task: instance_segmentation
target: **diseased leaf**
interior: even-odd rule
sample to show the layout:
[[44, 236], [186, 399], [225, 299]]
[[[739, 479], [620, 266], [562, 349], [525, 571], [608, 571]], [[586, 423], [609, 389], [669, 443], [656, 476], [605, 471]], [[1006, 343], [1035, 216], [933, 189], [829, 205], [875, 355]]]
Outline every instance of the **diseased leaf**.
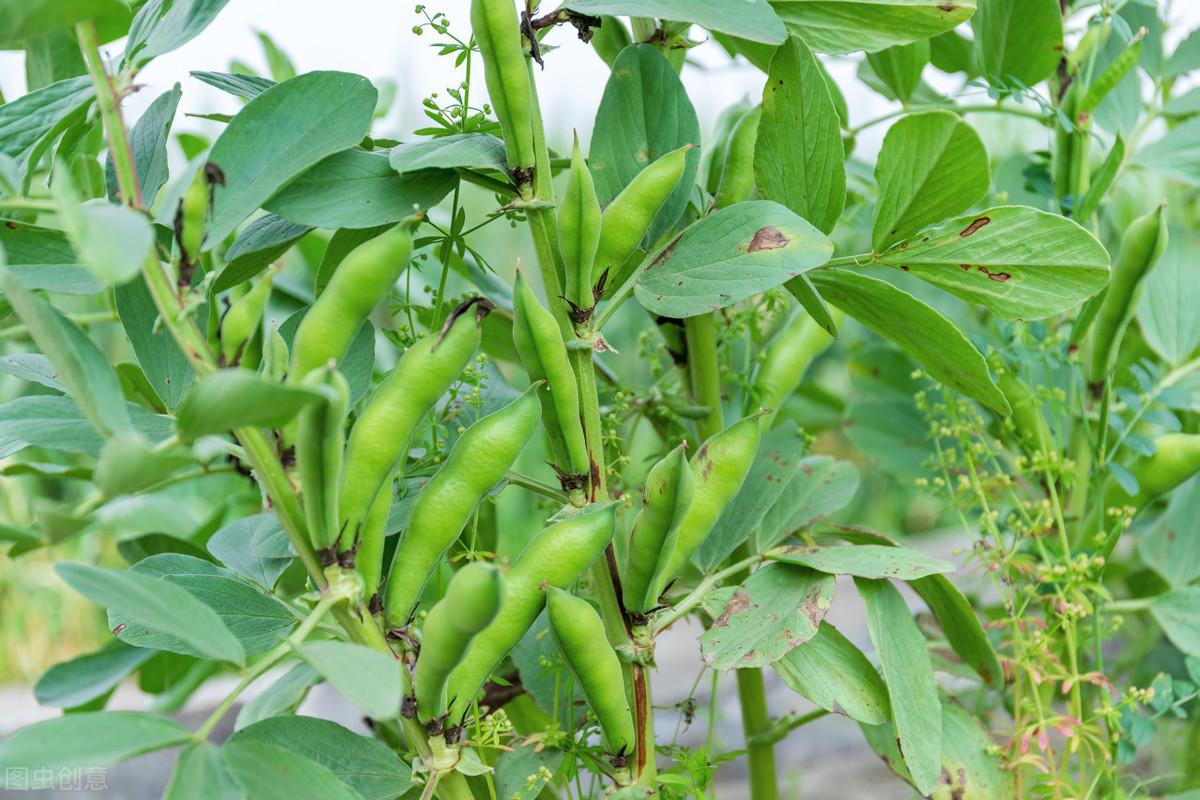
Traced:
[[805, 546], [791, 546], [775, 557], [779, 561], [805, 566], [818, 571], [836, 575], [852, 575], [857, 577], [874, 579], [887, 578], [902, 580], [912, 580], [934, 574], [954, 571], [955, 567], [952, 563], [931, 557], [912, 549], [879, 545], [850, 545], [829, 547]]
[[886, 687], [875, 668], [861, 651], [830, 624], [822, 620], [814, 636], [771, 665], [790, 688], [824, 709], [844, 715], [866, 725], [880, 725], [890, 720], [890, 707]]
[[762, 109], [754, 155], [754, 169], [757, 186], [763, 197], [781, 203], [825, 234], [832, 230], [845, 205], [846, 181], [839, 117], [820, 65], [804, 41], [794, 36], [777, 50], [771, 61], [763, 94]]
[[989, 161], [984, 145], [973, 128], [955, 114], [947, 111], [932, 111], [907, 115], [895, 123], [888, 131], [876, 162], [875, 174], [879, 189], [872, 235], [873, 249], [878, 253], [929, 225], [965, 211], [986, 194], [990, 183]]
[[803, 38], [817, 52], [840, 54], [864, 50], [870, 52], [931, 37], [952, 29], [969, 18], [975, 10], [976, 0], [855, 0], [771, 0], [771, 5], [792, 33]]
[[730, 206], [694, 223], [660, 253], [639, 277], [635, 286], [635, 295], [643, 307], [655, 314], [676, 318], [685, 318], [713, 311], [780, 285], [805, 271], [826, 263], [832, 253], [833, 245], [824, 235], [787, 208], [770, 201], [747, 201]]
[[812, 638], [832, 603], [835, 587], [834, 578], [804, 568], [778, 564], [769, 564], [751, 575], [742, 587], [738, 587], [710, 628], [701, 636], [701, 652], [706, 663], [719, 670], [765, 666], [774, 662], [796, 647]]
[[911, 295], [884, 281], [843, 269], [827, 268], [810, 273], [810, 278], [825, 299], [880, 335], [891, 340], [924, 367], [931, 377], [979, 401], [986, 406], [1005, 415], [1011, 413], [1008, 403], [992, 379], [983, 356], [949, 320]]
[[815, 455], [801, 459], [796, 470], [764, 518], [756, 536], [756, 548], [760, 551], [770, 548], [819, 519], [839, 510], [851, 501], [859, 486], [859, 473], [851, 462], [838, 460], [826, 455]]

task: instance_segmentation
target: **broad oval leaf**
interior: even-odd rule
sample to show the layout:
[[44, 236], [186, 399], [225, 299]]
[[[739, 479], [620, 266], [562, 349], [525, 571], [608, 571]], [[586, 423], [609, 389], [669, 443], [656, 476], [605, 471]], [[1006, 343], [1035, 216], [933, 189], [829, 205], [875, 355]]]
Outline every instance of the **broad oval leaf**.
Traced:
[[890, 720], [890, 707], [886, 687], [878, 672], [863, 653], [833, 626], [822, 620], [816, 635], [771, 665], [776, 672], [790, 688], [827, 711], [842, 714], [865, 725], [880, 725]]
[[170, 747], [189, 741], [192, 737], [192, 731], [165, 717], [132, 711], [107, 711], [73, 714], [44, 721], [20, 729], [0, 740], [0, 788], [19, 789], [50, 789], [55, 787], [61, 770], [100, 769], [145, 753]]
[[823, 297], [878, 334], [895, 342], [902, 350], [913, 358], [935, 379], [979, 401], [986, 406], [1005, 415], [1012, 413], [1007, 401], [991, 378], [985, 359], [956, 326], [932, 308], [900, 289], [885, 281], [843, 269], [827, 268], [810, 273], [810, 278]]
[[838, 460], [826, 455], [812, 455], [801, 460], [786, 486], [763, 519], [756, 535], [756, 549], [760, 551], [768, 549], [799, 530], [811, 525], [817, 520], [841, 509], [852, 500], [859, 487], [860, 477], [855, 465], [848, 461]]
[[866, 605], [868, 630], [881, 666], [888, 692], [896, 738], [915, 786], [924, 795], [930, 794], [940, 773], [942, 750], [941, 707], [931, 661], [924, 637], [898, 591], [888, 581], [856, 578], [855, 584]]
[[1148, 345], [1170, 364], [1182, 364], [1200, 347], [1200, 314], [1195, 313], [1200, 306], [1200, 281], [1197, 281], [1195, 254], [1200, 251], [1200, 236], [1182, 225], [1173, 225], [1170, 230], [1167, 247], [1159, 261], [1146, 278], [1137, 314], [1140, 327]]
[[951, 112], [941, 110], [907, 115], [892, 125], [884, 139], [875, 167], [875, 174], [879, 189], [872, 235], [873, 248], [877, 253], [927, 226], [963, 212], [984, 196], [990, 184], [990, 170], [987, 152], [977, 133], [969, 124]]
[[1027, 87], [1032, 87], [1052, 74], [1063, 55], [1063, 14], [1058, 0], [985, 0], [971, 20], [977, 58], [982, 73], [992, 84], [1002, 87], [1012, 85], [1014, 81]]
[[274, 383], [255, 373], [245, 370], [235, 368], [220, 370], [198, 379], [191, 387], [178, 406], [176, 424], [180, 437], [187, 442], [202, 436], [224, 433], [241, 426], [278, 427], [288, 423], [305, 405], [321, 398], [319, 393], [303, 388]]
[[21, 49], [27, 39], [58, 30], [87, 19], [105, 16], [123, 16], [128, 21], [128, 9], [122, 0], [0, 0], [0, 19], [4, 19], [4, 27], [0, 34], [0, 49]]
[[34, 687], [34, 694], [39, 704], [52, 707], [65, 708], [76, 707], [102, 696], [116, 686], [148, 659], [155, 654], [153, 650], [133, 647], [119, 641], [94, 652], [82, 655], [55, 665], [45, 672]]
[[615, 60], [596, 115], [588, 160], [601, 205], [609, 204], [643, 168], [665, 154], [685, 145], [696, 145], [687, 155], [684, 174], [676, 188], [660, 210], [646, 237], [650, 248], [676, 224], [688, 203], [699, 164], [700, 129], [694, 108], [673, 66], [654, 45], [634, 45], [623, 49]]
[[322, 798], [326, 800], [361, 800], [361, 796], [347, 786], [327, 767], [277, 745], [255, 741], [228, 742], [221, 750], [222, 759], [231, 776], [247, 797], [257, 800], [296, 800], [300, 798]]
[[780, 561], [808, 567], [817, 571], [837, 575], [846, 575], [874, 579], [886, 578], [902, 580], [912, 580], [930, 575], [955, 571], [955, 566], [950, 562], [932, 557], [913, 549], [880, 545], [848, 545], [831, 547], [807, 546], [790, 546], [783, 552], [773, 557]]
[[222, 527], [207, 542], [208, 551], [232, 571], [268, 590], [272, 589], [279, 578], [296, 557], [277, 515], [273, 513], [263, 513], [239, 519]]
[[767, 44], [780, 44], [785, 40], [787, 33], [783, 25], [766, 0], [741, 0], [737, 2], [713, 2], [709, 0], [569, 0], [563, 6], [587, 15], [638, 16], [693, 23], [710, 30]]
[[772, 57], [762, 98], [762, 107], [754, 153], [754, 169], [757, 186], [763, 198], [781, 203], [825, 233], [831, 232], [845, 206], [846, 181], [840, 119], [824, 73], [817, 59], [801, 39], [792, 36]]
[[[170, 130], [182, 95], [181, 86], [177, 82], [171, 90], [160, 95], [150, 105], [129, 132], [129, 142], [134, 158], [135, 170], [141, 195], [142, 206], [151, 208], [159, 191], [169, 177], [167, 148]], [[105, 179], [108, 195], [114, 201], [118, 199], [118, 184], [111, 156], [106, 161]]]
[[288, 182], [324, 158], [358, 144], [368, 134], [377, 98], [376, 89], [363, 77], [343, 72], [319, 71], [301, 75], [271, 87], [249, 103], [227, 124], [207, 158], [224, 172], [225, 184], [214, 188], [211, 218], [204, 246], [213, 248]]
[[96, 604], [152, 630], [168, 633], [191, 648], [194, 653], [208, 658], [242, 664], [245, 658], [245, 652], [240, 641], [230, 632], [216, 612], [183, 589], [163, 579], [128, 571], [106, 569], [79, 563], [59, 563], [55, 569], [66, 583]]
[[305, 644], [298, 649], [299, 655], [319, 674], [345, 697], [368, 715], [382, 720], [398, 714], [401, 698], [401, 665], [390, 656], [362, 645], [336, 641], [318, 641]]
[[736, 589], [720, 614], [701, 638], [701, 651], [705, 662], [717, 670], [766, 666], [813, 637], [832, 602], [835, 589], [835, 578], [805, 568], [779, 564], [769, 564], [751, 575], [744, 584]]
[[[1190, 119], [1171, 129], [1165, 136], [1138, 149], [1133, 159], [1137, 164], [1193, 186], [1200, 185], [1200, 116]], [[1200, 45], [1200, 35], [1196, 39]]]
[[399, 174], [391, 167], [386, 153], [348, 150], [327, 157], [289, 183], [263, 205], [267, 210], [293, 223], [326, 228], [367, 228], [399, 221], [426, 211], [439, 203], [455, 187], [456, 175], [450, 170], [425, 170]]
[[1035, 319], [1067, 311], [1103, 289], [1109, 279], [1109, 257], [1104, 247], [1092, 234], [1071, 219], [1025, 206], [1000, 206], [949, 221], [907, 239], [875, 258], [877, 262], [902, 269], [966, 300], [984, 305], [1005, 318]]
[[[0, 459], [27, 447], [33, 446], [98, 457], [102, 449], [104, 440], [88, 422], [82, 411], [69, 397], [45, 395], [28, 395], [0, 405]], [[126, 409], [130, 415], [134, 429], [156, 442], [168, 438], [171, 434], [170, 418], [154, 414], [139, 406], [127, 404]]]
[[128, 65], [138, 68], [157, 56], [173, 51], [199, 35], [225, 6], [228, 0], [149, 0], [136, 14], [130, 26], [124, 61]]
[[[40, 149], [39, 144], [52, 131], [59, 129], [93, 100], [94, 93], [90, 79], [86, 75], [59, 81], [31, 92], [0, 106], [0, 153], [14, 159], [23, 172]], [[13, 7], [29, 4], [31, 0], [5, 0], [0, 6], [0, 18], [5, 20], [5, 35], [14, 14], [21, 16]], [[46, 5], [48, 0], [39, 0], [32, 5]]]
[[114, 288], [115, 305], [122, 325], [146, 378], [166, 408], [175, 409], [195, 378], [195, 373], [187, 357], [164, 326], [159, 325], [159, 312], [144, 278], [138, 278]]
[[1150, 612], [1169, 640], [1185, 655], [1200, 659], [1200, 586], [1189, 586], [1172, 590], [1155, 598], [1150, 605]]
[[1137, 549], [1142, 561], [1158, 573], [1173, 587], [1183, 587], [1200, 578], [1200, 536], [1195, 535], [1193, 528], [1195, 520], [1200, 518], [1200, 479], [1194, 477], [1171, 495], [1167, 512], [1155, 520], [1152, 527], [1137, 539]]
[[813, 49], [825, 53], [840, 54], [864, 50], [870, 52], [931, 37], [952, 29], [969, 18], [975, 10], [977, 0], [822, 0], [771, 0], [771, 4], [790, 31], [804, 38]]
[[216, 746], [208, 742], [196, 742], [182, 749], [177, 758], [169, 783], [163, 796], [163, 800], [243, 800], [243, 796], [222, 762], [220, 752]]
[[894, 98], [907, 104], [921, 82], [921, 76], [925, 66], [930, 60], [930, 45], [928, 39], [922, 39], [910, 44], [893, 46], [874, 53], [868, 53], [867, 62], [877, 78], [885, 84]]
[[737, 203], [692, 224], [671, 244], [661, 252], [639, 277], [635, 286], [635, 294], [642, 306], [652, 313], [675, 318], [685, 318], [713, 311], [775, 287], [804, 272], [827, 262], [834, 246], [820, 231], [780, 204], [765, 200]]
[[240, 231], [224, 255], [227, 263], [218, 275], [213, 286], [213, 293], [222, 292], [254, 277], [285, 254], [297, 241], [312, 230], [312, 226], [295, 223], [274, 214], [266, 214], [253, 221]]
[[508, 173], [503, 141], [494, 135], [481, 133], [464, 133], [431, 139], [402, 143], [392, 148], [388, 157], [391, 168], [399, 173], [404, 173], [427, 169], [446, 169], [463, 168], [493, 170]]

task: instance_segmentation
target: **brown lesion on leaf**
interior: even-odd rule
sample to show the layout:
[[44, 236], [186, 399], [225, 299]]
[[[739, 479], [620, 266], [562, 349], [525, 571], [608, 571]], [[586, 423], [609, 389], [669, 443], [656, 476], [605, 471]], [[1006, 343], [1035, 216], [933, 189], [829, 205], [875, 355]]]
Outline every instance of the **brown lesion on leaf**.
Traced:
[[986, 275], [990, 280], [1001, 283], [1007, 282], [1011, 277], [1011, 273], [1000, 271], [995, 272], [989, 271], [985, 266], [981, 265], [977, 269]]
[[662, 266], [674, 253], [682, 237], [681, 233], [661, 252], [647, 268], [647, 271]]
[[938, 9], [944, 12], [948, 13], [952, 13], [957, 10], [957, 6], [952, 3], [946, 3], [938, 5]]
[[735, 593], [726, 606], [720, 617], [713, 623], [712, 628], [721, 628], [728, 627], [730, 618], [734, 615], [747, 611], [751, 606], [751, 602], [748, 594], [744, 588], [739, 588]]
[[964, 229], [959, 233], [960, 237], [967, 237], [972, 235], [991, 222], [991, 218], [987, 216], [981, 216], [973, 221]]
[[768, 226], [759, 229], [754, 235], [747, 249], [748, 253], [785, 248], [792, 240], [774, 226]]

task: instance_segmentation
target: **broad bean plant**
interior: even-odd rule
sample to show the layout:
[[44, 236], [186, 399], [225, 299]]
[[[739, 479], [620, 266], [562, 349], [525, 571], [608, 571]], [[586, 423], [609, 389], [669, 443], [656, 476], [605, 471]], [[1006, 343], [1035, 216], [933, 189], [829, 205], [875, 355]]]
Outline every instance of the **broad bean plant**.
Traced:
[[[1200, 681], [1200, 359], [1197, 216], [1200, 36], [1170, 29], [1171, 4], [1140, 0], [571, 0], [556, 8], [493, 0], [416, 8], [406, 46], [435, 46], [462, 79], [401, 116], [425, 122], [392, 138], [389, 83], [339, 71], [297, 72], [282, 48], [262, 36], [269, 73], [196, 71], [130, 120], [121, 107], [147, 64], [200, 35], [227, 0], [0, 0], [0, 47], [25, 50], [28, 92], [0, 104], [0, 373], [0, 536], [14, 571], [52, 552], [60, 581], [107, 612], [107, 642], [47, 670], [33, 690], [41, 704], [65, 712], [0, 740], [0, 778], [8, 789], [48, 787], [64, 769], [103, 768], [148, 752], [176, 749], [166, 798], [715, 798], [725, 763], [742, 759], [752, 800], [796, 795], [776, 747], [814, 719], [839, 714], [915, 793], [938, 798], [1149, 798], [1200, 790], [1200, 728], [1190, 722]], [[546, 129], [538, 89], [570, 58], [600, 58], [610, 69], [594, 118], [574, 119], [575, 141]], [[722, 61], [759, 71], [760, 94], [730, 102], [712, 129], [702, 128], [684, 83]], [[697, 687], [667, 717], [650, 695], [665, 632], [695, 655]], [[364, 734], [297, 711], [312, 687], [326, 683], [365, 719]], [[196, 133], [187, 94], [202, 82], [238, 99]], [[185, 726], [174, 713], [209, 680], [225, 690], [202, 724]], [[843, 97], [851, 80], [893, 102], [894, 112], [862, 121]], [[865, 631], [839, 630], [825, 617], [850, 594], [865, 608]], [[722, 697], [736, 697], [745, 743], [713, 735]], [[142, 711], [105, 710], [115, 688], [133, 676], [148, 699]], [[765, 675], [796, 693], [788, 707], [768, 706]], [[922, 531], [952, 530], [956, 546], [932, 555]], [[332, 6], [296, 4], [295, 14], [337, 14]], [[677, 740], [699, 716], [709, 735]]]

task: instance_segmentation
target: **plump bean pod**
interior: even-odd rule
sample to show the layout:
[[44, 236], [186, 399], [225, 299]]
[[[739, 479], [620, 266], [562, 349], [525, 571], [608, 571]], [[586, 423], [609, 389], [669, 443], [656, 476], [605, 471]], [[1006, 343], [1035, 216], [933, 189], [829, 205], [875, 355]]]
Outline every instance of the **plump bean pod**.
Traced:
[[[760, 425], [764, 431], [770, 427], [779, 409], [801, 384], [805, 373], [814, 360], [833, 343], [834, 338], [812, 319], [812, 315], [798, 309], [788, 322], [769, 340], [763, 360], [756, 372], [751, 396], [758, 407], [769, 410], [758, 418]], [[840, 310], [830, 310], [837, 325], [845, 315]]]
[[1178, 433], [1166, 433], [1155, 439], [1156, 454], [1136, 461], [1128, 468], [1138, 482], [1138, 493], [1131, 496], [1114, 479], [1107, 483], [1104, 496], [1105, 509], [1129, 506], [1139, 510], [1155, 499], [1171, 491], [1200, 471], [1200, 434]]
[[289, 360], [289, 352], [287, 343], [273, 324], [271, 329], [265, 336], [263, 351], [264, 373], [270, 380], [277, 382], [285, 381]]
[[518, 272], [513, 291], [514, 315], [513, 333], [516, 349], [531, 379], [545, 382], [538, 390], [545, 426], [557, 459], [566, 459], [558, 466], [566, 475], [564, 489], [578, 493], [578, 501], [582, 502], [582, 490], [590, 473], [590, 461], [581, 419], [578, 386], [558, 324], [551, 313], [538, 300], [529, 285]]
[[298, 416], [296, 430], [296, 464], [300, 482], [306, 521], [313, 547], [319, 551], [327, 551], [336, 544], [338, 537], [338, 484], [342, 469], [345, 432], [349, 401], [349, 389], [345, 377], [331, 363], [313, 370], [304, 380], [303, 385], [320, 393], [323, 399], [305, 405]]
[[599, 244], [601, 224], [601, 211], [591, 173], [582, 155], [577, 135], [574, 141], [571, 166], [565, 192], [559, 204], [558, 228], [559, 244], [564, 260], [566, 280], [565, 284], [566, 298], [572, 306], [573, 321], [580, 325], [590, 318], [590, 314], [582, 315], [594, 306], [592, 278], [593, 268]]
[[587, 601], [561, 589], [552, 587], [547, 590], [547, 611], [552, 635], [569, 668], [600, 725], [605, 752], [624, 757], [634, 750], [636, 739], [633, 719], [626, 693], [620, 660], [607, 639], [604, 623], [597, 611]]
[[528, 183], [535, 161], [532, 118], [532, 95], [517, 15], [512, 0], [471, 0], [471, 27], [482, 57], [490, 101], [501, 127], [509, 166], [519, 184]]
[[611, 68], [621, 50], [633, 43], [628, 30], [619, 18], [603, 14], [600, 27], [592, 30], [591, 44], [596, 52], [607, 65]]
[[1012, 409], [1010, 420], [1017, 439], [1021, 446], [1031, 453], [1041, 452], [1045, 449], [1056, 449], [1049, 427], [1043, 414], [1035, 394], [1027, 384], [996, 356], [989, 360], [996, 376], [996, 383]]
[[669, 536], [648, 590], [648, 595], [657, 599], [680, 573], [712, 529], [723, 510], [739, 491], [752, 465], [760, 440], [760, 424], [757, 414], [742, 419], [712, 437], [702, 445], [690, 463], [695, 486], [693, 499], [683, 519]]
[[626, 564], [621, 577], [624, 607], [628, 612], [644, 614], [657, 606], [658, 596], [649, 596], [648, 590], [655, 571], [661, 560], [664, 546], [683, 519], [693, 499], [695, 488], [692, 472], [688, 463], [685, 444], [681, 444], [656, 463], [649, 471], [642, 490], [642, 507], [635, 519], [630, 539]]
[[181, 279], [187, 279], [191, 267], [199, 259], [206, 233], [213, 185], [224, 185], [224, 176], [218, 166], [208, 161], [196, 173], [181, 199], [176, 212], [175, 225], [176, 240], [180, 249], [180, 259], [182, 267]]
[[387, 625], [400, 628], [407, 623], [430, 575], [461, 533], [479, 502], [504, 477], [535, 430], [539, 417], [539, 404], [533, 386], [525, 393], [503, 408], [475, 422], [459, 437], [442, 466], [420, 493], [412, 509], [407, 526], [395, 550], [384, 594], [384, 609]]
[[351, 549], [359, 538], [363, 519], [385, 481], [402, 465], [413, 433], [420, 421], [460, 375], [480, 344], [482, 319], [493, 307], [485, 299], [475, 298], [455, 308], [440, 334], [422, 339], [406, 350], [393, 370], [374, 392], [351, 429], [339, 502], [341, 517], [341, 550]]
[[445, 715], [447, 702], [445, 688], [450, 673], [460, 662], [472, 639], [496, 618], [503, 596], [503, 576], [498, 568], [488, 563], [475, 561], [460, 569], [451, 580], [444, 596], [430, 611], [423, 625], [421, 647], [414, 672], [414, 689], [418, 719], [426, 724]]
[[723, 110], [717, 119], [711, 141], [705, 148], [703, 185], [708, 194], [715, 197], [719, 189], [725, 164], [731, 135], [739, 120], [752, 108], [744, 99]]
[[1089, 380], [1094, 384], [1102, 384], [1114, 366], [1122, 339], [1136, 309], [1144, 284], [1144, 279], [1160, 258], [1167, 245], [1168, 230], [1164, 205], [1135, 220], [1124, 233], [1116, 260], [1112, 266], [1109, 283], [1095, 320], [1089, 367]]
[[544, 607], [546, 599], [545, 587], [567, 588], [581, 577], [589, 567], [603, 552], [614, 533], [615, 511], [613, 505], [593, 505], [575, 515], [551, 525], [536, 535], [513, 564], [507, 576], [503, 601], [496, 619], [474, 638], [461, 662], [452, 672], [448, 682], [449, 722], [460, 724], [487, 679], [530, 627]]
[[731, 132], [726, 150], [726, 156], [719, 186], [715, 196], [715, 208], [722, 208], [749, 199], [755, 189], [754, 156], [761, 107], [756, 107], [745, 114], [739, 119]]
[[593, 269], [593, 285], [607, 271], [606, 294], [610, 294], [625, 281], [636, 266], [624, 267], [626, 263], [639, 248], [655, 217], [675, 189], [684, 174], [687, 156], [693, 145], [689, 144], [667, 153], [645, 167], [612, 201], [602, 213], [600, 242]]
[[407, 225], [402, 224], [360, 245], [347, 255], [333, 275], [326, 290], [320, 295], [303, 318], [296, 332], [292, 348], [288, 382], [298, 383], [314, 368], [331, 360], [340, 360], [365, 319], [386, 294], [409, 263], [412, 250], [411, 232]]
[[274, 265], [246, 294], [234, 301], [222, 319], [220, 327], [220, 337], [222, 356], [226, 364], [237, 362], [247, 344], [259, 330], [270, 295], [274, 276], [279, 268]]
[[392, 488], [395, 476], [391, 475], [387, 478], [371, 505], [363, 521], [358, 541], [358, 548], [354, 553], [354, 567], [362, 578], [364, 589], [363, 596], [368, 602], [372, 614], [382, 613], [382, 598], [378, 595], [381, 582], [384, 550], [387, 530], [387, 523], [394, 498]]

